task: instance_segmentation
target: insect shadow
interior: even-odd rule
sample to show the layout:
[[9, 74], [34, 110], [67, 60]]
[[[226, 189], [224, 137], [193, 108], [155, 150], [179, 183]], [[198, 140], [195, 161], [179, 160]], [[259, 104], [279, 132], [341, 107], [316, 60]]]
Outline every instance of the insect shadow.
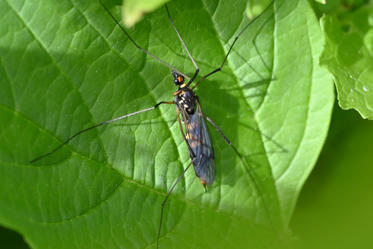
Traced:
[[[176, 106], [176, 112], [177, 122], [181, 133], [189, 152], [190, 161], [169, 189], [161, 207], [159, 224], [156, 243], [158, 249], [161, 235], [165, 206], [172, 192], [188, 170], [193, 166], [195, 174], [199, 179], [206, 191], [207, 186], [213, 184], [216, 178], [216, 169], [215, 156], [213, 145], [207, 125], [208, 124], [219, 133], [227, 145], [231, 147], [240, 160], [247, 172], [254, 188], [260, 198], [266, 213], [270, 217], [265, 198], [263, 193], [257, 181], [255, 173], [250, 164], [245, 161], [246, 157], [233, 145], [229, 139], [215, 122], [202, 110], [199, 97], [196, 93], [196, 88], [211, 76], [222, 71], [223, 67], [227, 64], [227, 58], [231, 54], [236, 43], [241, 36], [247, 29], [257, 18], [253, 19], [242, 27], [231, 43], [223, 60], [218, 67], [200, 76], [198, 61], [194, 59], [177, 28], [173, 20], [167, 5], [165, 5], [165, 9], [168, 19], [188, 57], [192, 63], [195, 69], [194, 73], [190, 76], [182, 72], [157, 56], [140, 46], [121, 25], [115, 17], [101, 0], [99, 0], [100, 3], [110, 17], [123, 32], [123, 33], [136, 48], [154, 59], [159, 63], [169, 68], [172, 72], [173, 82], [177, 89], [173, 94], [173, 100], [167, 100], [161, 101], [152, 106], [108, 120], [99, 123], [79, 131], [74, 134], [65, 141], [52, 150], [31, 160], [30, 163], [34, 163], [58, 151], [75, 138], [93, 129], [151, 111], [156, 109], [163, 105], [172, 105]], [[220, 102], [220, 106], [225, 106], [227, 101], [234, 107], [236, 100], [223, 91], [219, 91], [216, 86], [212, 90], [218, 99], [224, 99], [224, 102]], [[206, 104], [206, 109], [220, 108], [216, 101], [215, 103]], [[272, 80], [261, 78], [268, 84]], [[200, 90], [201, 97], [205, 91], [210, 90]], [[120, 126], [130, 124], [117, 124]], [[255, 164], [253, 159], [249, 162]], [[239, 114], [236, 110], [234, 115]], [[210, 81], [211, 85], [216, 85]], [[233, 108], [235, 110], [239, 108]]]

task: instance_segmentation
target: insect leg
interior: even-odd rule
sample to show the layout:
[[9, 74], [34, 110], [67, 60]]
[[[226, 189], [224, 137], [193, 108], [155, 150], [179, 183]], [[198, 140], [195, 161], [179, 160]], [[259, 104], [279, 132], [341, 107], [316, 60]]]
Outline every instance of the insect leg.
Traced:
[[187, 85], [188, 86], [191, 84], [198, 74], [199, 70], [199, 68], [193, 57], [187, 47], [175, 25], [172, 18], [171, 17], [169, 10], [167, 6], [168, 5], [165, 5], [166, 11], [170, 22], [178, 37], [182, 45], [186, 51], [194, 66], [196, 70], [194, 74], [190, 80], [189, 81]]
[[177, 184], [185, 174], [187, 171], [191, 166], [195, 159], [195, 157], [188, 165], [184, 170], [183, 172], [177, 179], [171, 187], [168, 192], [163, 202], [162, 203], [161, 208], [160, 221], [158, 230], [157, 243], [157, 249], [159, 248], [159, 242], [161, 229], [163, 220], [164, 208], [167, 201], [172, 192], [176, 186]]
[[232, 148], [235, 152], [241, 161], [244, 166], [254, 185], [255, 189], [262, 200], [266, 213], [272, 223], [271, 218], [269, 211], [268, 211], [264, 196], [256, 180], [253, 169], [252, 168], [249, 164], [246, 163], [243, 157], [239, 151], [237, 149], [225, 135], [221, 129], [207, 116], [204, 115], [204, 116], [209, 123], [214, 126], [214, 127], [224, 139], [228, 145], [232, 147]]
[[135, 47], [144, 53], [150, 56], [162, 64], [174, 71], [182, 75], [186, 78], [189, 79], [189, 77], [178, 70], [169, 64], [150, 52], [139, 45], [136, 42], [123, 27], [120, 23], [109, 10], [104, 4], [102, 0], [97, 0], [101, 3], [100, 4], [105, 10], [108, 14], [119, 27]]
[[128, 114], [109, 120], [101, 122], [97, 124], [81, 130], [70, 137], [64, 142], [51, 151], [42, 155], [39, 156], [30, 161], [30, 163], [33, 163], [43, 158], [52, 154], [61, 148], [72, 140], [76, 137], [83, 133], [100, 126], [115, 122], [129, 117], [134, 116], [141, 113], [156, 109], [157, 108], [162, 104], [174, 104], [174, 102], [170, 102], [162, 101], [151, 107], [138, 111]]

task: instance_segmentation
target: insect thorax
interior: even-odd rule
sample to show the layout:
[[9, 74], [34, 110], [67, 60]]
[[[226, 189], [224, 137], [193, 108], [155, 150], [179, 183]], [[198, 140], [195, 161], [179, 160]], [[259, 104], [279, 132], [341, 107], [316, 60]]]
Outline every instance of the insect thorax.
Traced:
[[174, 101], [180, 110], [183, 112], [183, 111], [189, 114], [193, 114], [195, 111], [196, 99], [197, 97], [192, 90], [187, 87], [183, 88], [175, 92], [175, 97]]

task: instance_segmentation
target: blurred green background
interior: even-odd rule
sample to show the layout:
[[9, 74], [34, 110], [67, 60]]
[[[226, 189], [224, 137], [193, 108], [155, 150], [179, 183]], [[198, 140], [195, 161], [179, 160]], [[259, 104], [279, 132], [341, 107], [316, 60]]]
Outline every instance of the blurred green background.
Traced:
[[371, 121], [361, 119], [360, 115], [355, 111], [342, 111], [339, 106], [335, 105], [329, 133], [325, 146], [313, 171], [302, 190], [291, 224], [291, 229], [297, 241], [299, 248], [373, 248], [372, 227], [373, 229], [373, 198], [372, 194], [373, 186], [372, 178], [373, 174], [372, 162], [373, 158], [372, 148], [373, 134], [373, 126]]
[[[342, 111], [336, 102], [327, 140], [315, 168], [307, 181], [300, 195], [299, 200], [290, 225], [291, 234], [296, 248], [337, 248], [341, 249], [348, 248], [373, 248], [373, 240], [372, 236], [373, 226], [373, 197], [372, 193], [373, 187], [373, 169], [372, 165], [373, 159], [373, 125], [370, 121], [362, 119], [357, 112], [352, 110]], [[335, 0], [327, 1], [326, 5], [312, 1], [316, 13], [320, 18], [324, 13], [338, 17], [348, 12], [353, 11], [371, 2], [366, 0], [344, 1]], [[0, 227], [0, 248], [8, 249], [29, 248], [23, 240], [22, 236], [13, 231]]]

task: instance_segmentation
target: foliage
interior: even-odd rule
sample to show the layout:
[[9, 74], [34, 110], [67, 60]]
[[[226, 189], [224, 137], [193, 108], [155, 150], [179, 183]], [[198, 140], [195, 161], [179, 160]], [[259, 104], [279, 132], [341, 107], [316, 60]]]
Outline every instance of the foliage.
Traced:
[[364, 118], [373, 119], [373, 81], [372, 83], [373, 74], [373, 4], [360, 6], [351, 12], [345, 13], [335, 16], [325, 16], [322, 20], [322, 24], [326, 38], [326, 46], [321, 59], [321, 63], [326, 66], [333, 75], [338, 93], [339, 104], [344, 109], [356, 109]]
[[128, 27], [131, 27], [142, 19], [145, 13], [153, 11], [169, 1], [170, 0], [154, 0], [150, 1], [144, 0], [125, 0], [123, 1], [122, 10], [122, 15], [124, 24]]
[[[16, 1], [0, 0], [0, 135], [0, 224], [21, 233], [32, 248], [155, 248], [160, 208], [169, 188], [187, 165], [190, 159], [176, 120], [174, 107], [168, 106], [90, 131], [78, 137], [55, 153], [33, 164], [29, 160], [56, 147], [76, 132], [96, 123], [149, 107], [163, 100], [171, 100], [173, 87], [170, 69], [137, 49], [117, 26], [98, 2], [72, 1]], [[365, 117], [371, 118], [371, 71], [372, 41], [369, 4], [365, 1], [330, 1], [323, 4], [301, 0], [294, 1], [276, 0], [266, 9], [263, 1], [198, 0], [194, 1], [174, 0], [167, 4], [177, 27], [204, 75], [220, 65], [234, 38], [253, 17], [264, 11], [241, 35], [222, 71], [206, 79], [197, 90], [204, 113], [214, 120], [244, 156], [244, 164], [213, 128], [209, 127], [216, 153], [217, 179], [205, 194], [193, 171], [189, 171], [172, 194], [167, 206], [160, 242], [161, 248], [220, 248], [263, 248], [287, 245], [287, 231], [300, 191], [315, 164], [327, 134], [334, 100], [332, 76], [337, 87], [339, 103], [344, 108], [355, 108]], [[128, 23], [137, 25], [126, 29], [137, 43], [181, 71], [191, 75], [195, 70], [171, 26], [161, 5], [167, 1], [126, 1], [122, 8], [113, 3], [104, 3], [119, 20], [123, 11]], [[299, 214], [291, 225], [299, 228]], [[331, 153], [329, 141], [323, 153]], [[331, 165], [337, 159], [331, 157]]]

